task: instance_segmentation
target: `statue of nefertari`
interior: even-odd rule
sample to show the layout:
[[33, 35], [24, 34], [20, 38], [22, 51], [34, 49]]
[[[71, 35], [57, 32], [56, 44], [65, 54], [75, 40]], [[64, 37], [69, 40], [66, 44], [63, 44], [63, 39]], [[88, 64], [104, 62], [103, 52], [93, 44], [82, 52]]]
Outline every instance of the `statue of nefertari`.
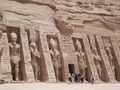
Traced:
[[115, 76], [115, 71], [114, 60], [110, 47], [105, 47], [105, 50], [108, 57], [108, 59], [110, 63], [114, 76]]
[[17, 34], [14, 32], [13, 32], [10, 34], [11, 38], [11, 43], [9, 44], [10, 50], [10, 58], [12, 66], [12, 74], [14, 78], [15, 81], [19, 81], [19, 63], [21, 59], [20, 56], [20, 46], [17, 42]]
[[30, 44], [30, 49], [32, 61], [31, 62], [33, 69], [34, 73], [35, 81], [38, 81], [38, 73], [40, 69], [39, 62], [40, 58], [40, 54], [37, 48], [37, 46], [35, 42], [36, 41], [32, 41]]
[[52, 57], [53, 65], [54, 69], [57, 82], [59, 82], [59, 75], [60, 61], [60, 55], [57, 45], [57, 41], [55, 41], [52, 37], [50, 40], [51, 49], [50, 47], [50, 53]]
[[85, 58], [85, 54], [82, 50], [82, 48], [81, 44], [79, 40], [78, 41], [77, 39], [75, 44], [77, 48], [77, 52], [76, 53], [78, 57], [78, 61], [80, 72], [83, 76], [83, 82], [86, 82], [85, 77], [86, 77], [85, 72], [86, 74], [85, 70], [87, 67], [86, 61]]
[[101, 66], [102, 60], [97, 51], [96, 47], [93, 45], [92, 46], [93, 56], [95, 65], [97, 69], [98, 74], [100, 79], [102, 79], [102, 67]]

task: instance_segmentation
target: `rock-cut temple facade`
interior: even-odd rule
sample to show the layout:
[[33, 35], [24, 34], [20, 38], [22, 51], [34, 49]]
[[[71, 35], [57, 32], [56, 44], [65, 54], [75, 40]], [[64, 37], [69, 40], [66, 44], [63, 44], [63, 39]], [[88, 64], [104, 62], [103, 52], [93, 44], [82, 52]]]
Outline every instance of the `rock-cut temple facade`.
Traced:
[[0, 80], [4, 80], [5, 82], [18, 81], [33, 82], [37, 81], [44, 82], [67, 82], [69, 79], [69, 75], [72, 74], [78, 73], [83, 75], [83, 80], [89, 83], [92, 79], [96, 83], [116, 83], [120, 81], [120, 21], [120, 0], [0, 0]]

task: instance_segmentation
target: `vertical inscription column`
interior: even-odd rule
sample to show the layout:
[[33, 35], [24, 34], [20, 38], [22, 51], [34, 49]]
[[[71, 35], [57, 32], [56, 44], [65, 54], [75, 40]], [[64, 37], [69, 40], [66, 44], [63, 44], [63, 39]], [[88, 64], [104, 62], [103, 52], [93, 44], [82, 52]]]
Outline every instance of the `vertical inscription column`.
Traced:
[[23, 57], [25, 65], [25, 66], [26, 80], [29, 81], [34, 81], [34, 75], [33, 70], [31, 64], [31, 59], [29, 47], [28, 39], [27, 32], [24, 32], [26, 31], [22, 28], [21, 27], [20, 33], [21, 41], [22, 49]]
[[117, 72], [115, 73], [117, 73], [116, 77], [119, 82], [120, 80], [120, 49], [118, 45], [117, 40], [115, 36], [111, 36], [110, 39], [111, 39], [111, 43], [113, 48], [114, 56], [115, 54], [115, 61], [116, 59], [115, 63], [116, 61], [115, 65], [117, 65], [116, 68], [117, 66], [116, 70]]
[[96, 46], [95, 39], [93, 35], [89, 35], [90, 43], [91, 46], [94, 45]]
[[2, 43], [4, 50], [3, 51], [3, 55], [1, 61], [1, 71], [2, 75], [1, 75], [3, 80], [7, 81], [11, 81], [12, 80], [11, 69], [10, 60], [9, 47], [7, 35], [6, 33], [3, 33], [2, 39]]
[[69, 71], [68, 66], [66, 62], [66, 61], [68, 57], [67, 48], [69, 48], [69, 46], [65, 45], [65, 44], [67, 40], [64, 40], [64, 36], [60, 36], [58, 37], [60, 44], [60, 46], [62, 55], [63, 63], [62, 61], [63, 67], [62, 65], [63, 76], [63, 80], [66, 82], [68, 79], [68, 75]]
[[39, 31], [39, 34], [40, 38], [39, 36], [41, 43], [42, 46], [41, 47], [43, 51], [44, 60], [45, 64], [45, 68], [44, 66], [45, 69], [46, 75], [47, 73], [46, 77], [46, 81], [52, 82], [56, 82], [56, 79], [53, 66], [52, 61], [50, 54], [50, 53], [47, 40], [46, 35], [46, 34], [41, 32], [41, 34]]
[[105, 77], [104, 77], [106, 81], [112, 82], [116, 81], [112, 71], [111, 68], [108, 58], [108, 55], [107, 57], [106, 53], [104, 49], [104, 45], [101, 37], [100, 36], [96, 36], [96, 38], [100, 52], [104, 65], [105, 71]]
[[87, 35], [83, 35], [83, 41], [85, 48], [87, 58], [89, 65], [88, 63], [89, 66], [91, 71], [90, 71], [92, 75], [93, 79], [94, 77], [94, 82], [96, 83], [100, 83], [100, 81], [97, 71], [96, 67], [94, 63], [93, 57], [91, 52], [90, 45], [88, 40]]

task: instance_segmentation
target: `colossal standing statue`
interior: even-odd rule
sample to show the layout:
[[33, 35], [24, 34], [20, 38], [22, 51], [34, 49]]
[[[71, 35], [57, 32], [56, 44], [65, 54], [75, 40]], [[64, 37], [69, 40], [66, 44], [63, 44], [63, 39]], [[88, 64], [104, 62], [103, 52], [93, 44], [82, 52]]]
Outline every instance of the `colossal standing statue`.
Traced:
[[38, 81], [38, 73], [40, 69], [40, 67], [38, 63], [39, 63], [40, 58], [40, 54], [37, 48], [37, 46], [35, 42], [36, 41], [32, 41], [30, 44], [30, 50], [32, 59], [31, 63], [33, 68], [34, 73], [35, 81]]
[[17, 34], [14, 32], [13, 32], [10, 34], [11, 38], [11, 43], [9, 44], [10, 50], [10, 57], [12, 65], [12, 70], [16, 73], [11, 72], [14, 74], [16, 75], [12, 75], [15, 77], [15, 81], [19, 81], [19, 63], [21, 59], [20, 58], [20, 46], [17, 42]]
[[114, 63], [114, 59], [112, 55], [112, 53], [110, 47], [105, 47], [105, 50], [108, 57], [108, 59], [110, 63], [114, 76], [115, 76], [115, 71], [114, 70], [115, 68]]
[[59, 82], [59, 75], [60, 61], [60, 55], [57, 45], [57, 41], [55, 41], [52, 37], [50, 40], [51, 49], [50, 47], [50, 53], [52, 57], [53, 65], [54, 69], [57, 82]]
[[102, 70], [101, 65], [102, 61], [99, 55], [98, 54], [96, 47], [93, 45], [92, 46], [93, 55], [95, 66], [96, 64], [97, 71], [100, 79], [102, 79]]
[[76, 53], [78, 57], [78, 62], [80, 70], [81, 74], [82, 72], [83, 78], [83, 82], [87, 81], [85, 79], [86, 74], [85, 76], [85, 70], [87, 67], [85, 58], [85, 54], [82, 50], [82, 48], [81, 44], [79, 40], [78, 41], [77, 39], [75, 44], [77, 48], [77, 52]]

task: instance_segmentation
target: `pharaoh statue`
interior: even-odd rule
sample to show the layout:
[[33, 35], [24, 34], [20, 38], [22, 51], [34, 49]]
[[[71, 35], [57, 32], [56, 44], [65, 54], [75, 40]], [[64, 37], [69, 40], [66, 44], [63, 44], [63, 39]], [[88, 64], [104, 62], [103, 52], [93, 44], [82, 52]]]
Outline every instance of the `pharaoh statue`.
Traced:
[[31, 41], [30, 45], [30, 49], [32, 61], [31, 62], [33, 69], [34, 73], [35, 81], [38, 81], [38, 73], [40, 69], [40, 67], [38, 63], [39, 63], [40, 58], [40, 54], [37, 48], [37, 46], [35, 40]]
[[80, 41], [77, 39], [75, 44], [77, 48], [77, 52], [76, 53], [78, 57], [78, 60], [80, 71], [83, 76], [83, 82], [86, 82], [85, 78], [86, 74], [85, 76], [85, 70], [87, 67], [85, 58], [85, 54], [82, 50], [82, 47]]
[[50, 42], [51, 47], [50, 48], [50, 53], [52, 57], [53, 65], [54, 69], [57, 82], [59, 82], [59, 75], [60, 61], [60, 55], [57, 45], [57, 41], [56, 41], [52, 38], [51, 37], [49, 44]]
[[97, 69], [98, 74], [100, 79], [102, 79], [102, 67], [101, 66], [102, 60], [98, 53], [96, 48], [95, 45], [92, 45], [93, 56], [95, 65]]
[[10, 50], [10, 56], [12, 67], [12, 71], [13, 69], [12, 73], [14, 77], [15, 75], [14, 79], [15, 77], [15, 81], [19, 81], [19, 63], [21, 59], [20, 58], [20, 46], [17, 42], [17, 34], [14, 32], [13, 32], [10, 34], [11, 38], [11, 43], [9, 44]]
[[114, 70], [115, 68], [114, 63], [114, 59], [112, 55], [112, 53], [110, 47], [105, 47], [105, 50], [108, 57], [108, 59], [110, 63], [114, 76], [115, 76], [115, 71]]

